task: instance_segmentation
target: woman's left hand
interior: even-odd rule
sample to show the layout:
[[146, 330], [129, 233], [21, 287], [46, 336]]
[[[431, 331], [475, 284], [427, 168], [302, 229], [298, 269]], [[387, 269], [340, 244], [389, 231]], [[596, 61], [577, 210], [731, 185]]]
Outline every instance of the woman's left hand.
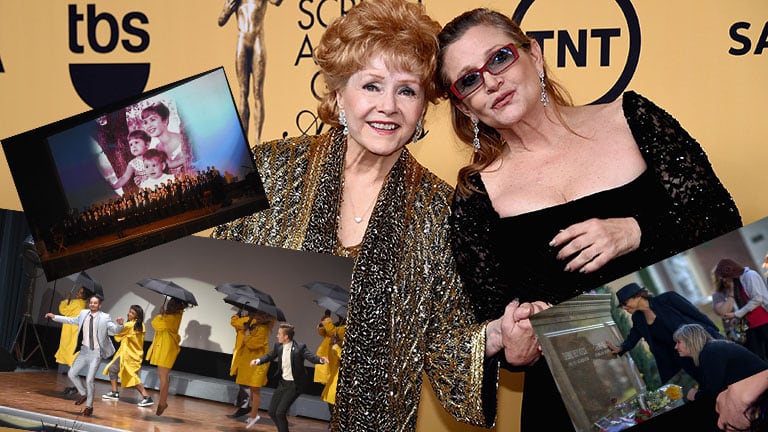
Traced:
[[694, 401], [696, 397], [696, 395], [698, 391], [696, 388], [691, 388], [687, 394], [687, 399], [691, 401]]
[[584, 273], [588, 273], [596, 271], [613, 259], [626, 254], [637, 249], [640, 245], [641, 233], [639, 225], [635, 219], [631, 218], [618, 218], [600, 219], [594, 218], [574, 224], [559, 232], [549, 244], [553, 247], [561, 247], [556, 257], [562, 261], [572, 256], [574, 257], [565, 265], [565, 271], [578, 271]]
[[541, 357], [541, 347], [537, 339], [529, 318], [534, 314], [549, 307], [550, 306], [542, 302], [524, 303], [520, 305], [517, 301], [513, 301], [506, 307], [504, 316], [501, 319], [500, 325], [502, 344], [506, 360], [512, 365], [521, 366], [533, 364]]

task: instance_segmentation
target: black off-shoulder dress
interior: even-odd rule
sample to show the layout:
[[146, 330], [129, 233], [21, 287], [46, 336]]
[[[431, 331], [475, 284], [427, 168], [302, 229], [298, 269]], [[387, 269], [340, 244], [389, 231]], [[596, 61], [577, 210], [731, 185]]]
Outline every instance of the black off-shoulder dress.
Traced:
[[[626, 92], [622, 100], [625, 117], [647, 166], [646, 171], [627, 184], [559, 205], [507, 218], [500, 218], [493, 208], [479, 174], [470, 177], [470, 182], [480, 191], [467, 196], [455, 195], [451, 217], [452, 245], [460, 275], [477, 319], [482, 321], [498, 318], [512, 299], [558, 303], [740, 227], [741, 218], [732, 198], [713, 171], [704, 151], [673, 117], [644, 97], [634, 92]], [[557, 250], [547, 245], [561, 228], [592, 218], [635, 217], [641, 229], [641, 243], [639, 249], [612, 261], [595, 273], [564, 272], [566, 262], [555, 259]], [[523, 401], [522, 431], [540, 430], [544, 424], [550, 430], [573, 430], [570, 421], [545, 361], [528, 368], [515, 368], [506, 363], [501, 355], [497, 358], [503, 368], [526, 371]], [[495, 398], [495, 386], [488, 382], [485, 397]]]

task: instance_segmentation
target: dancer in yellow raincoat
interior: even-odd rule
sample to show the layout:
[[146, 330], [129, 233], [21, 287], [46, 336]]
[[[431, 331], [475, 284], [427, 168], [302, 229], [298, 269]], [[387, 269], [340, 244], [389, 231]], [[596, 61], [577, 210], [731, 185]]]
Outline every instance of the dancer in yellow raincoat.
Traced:
[[143, 348], [145, 331], [144, 326], [144, 312], [140, 305], [131, 305], [127, 316], [128, 320], [124, 325], [123, 330], [114, 336], [115, 340], [121, 344], [112, 360], [102, 372], [109, 375], [112, 389], [109, 393], [102, 396], [103, 399], [114, 400], [119, 400], [118, 376], [121, 384], [124, 388], [135, 387], [142, 397], [138, 404], [139, 408], [151, 406], [154, 402], [147, 392], [141, 381], [139, 374], [144, 352]]
[[169, 388], [169, 379], [170, 371], [180, 351], [180, 339], [179, 330], [183, 313], [190, 304], [172, 297], [168, 302], [166, 308], [161, 307], [159, 314], [154, 317], [151, 323], [155, 333], [152, 343], [147, 352], [146, 359], [153, 365], [157, 366], [160, 389], [159, 399], [156, 414], [161, 416], [167, 407], [167, 400]]
[[276, 320], [272, 316], [259, 311], [249, 312], [248, 320], [244, 325], [242, 337], [233, 354], [233, 368], [237, 372], [236, 384], [250, 386], [251, 400], [251, 411], [246, 424], [247, 429], [251, 428], [260, 418], [258, 411], [260, 403], [260, 388], [267, 383], [267, 372], [270, 364], [259, 365], [254, 367], [250, 367], [250, 360], [266, 355], [269, 350], [269, 336]]

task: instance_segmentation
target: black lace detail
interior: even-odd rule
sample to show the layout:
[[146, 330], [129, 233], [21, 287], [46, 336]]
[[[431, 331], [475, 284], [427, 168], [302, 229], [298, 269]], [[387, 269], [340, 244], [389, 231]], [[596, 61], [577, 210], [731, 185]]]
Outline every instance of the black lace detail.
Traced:
[[690, 136], [672, 116], [649, 100], [631, 90], [624, 95], [623, 107], [629, 126], [648, 167], [654, 171], [671, 200], [672, 205], [663, 216], [641, 227], [644, 235], [656, 239], [673, 237], [677, 241], [665, 241], [670, 247], [664, 255], [668, 257], [743, 226], [741, 217], [732, 198], [715, 174], [705, 152], [696, 140]]

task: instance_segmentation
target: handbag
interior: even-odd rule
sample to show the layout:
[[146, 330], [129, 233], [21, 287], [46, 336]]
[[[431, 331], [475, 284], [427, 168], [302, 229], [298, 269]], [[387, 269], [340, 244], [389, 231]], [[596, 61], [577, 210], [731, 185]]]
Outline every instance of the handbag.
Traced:
[[[746, 333], [749, 328], [749, 324], [746, 317], [739, 318], [735, 317], [728, 320], [724, 324], [728, 324], [728, 328], [726, 331], [726, 335], [728, 339], [743, 345], [746, 341]], [[733, 290], [734, 300], [737, 308], [743, 308], [748, 300], [748, 296], [739, 278], [735, 278]]]
[[732, 318], [728, 320], [724, 320], [725, 333], [727, 338], [732, 341], [743, 345], [746, 341], [746, 334], [749, 327], [748, 321], [744, 318]]

